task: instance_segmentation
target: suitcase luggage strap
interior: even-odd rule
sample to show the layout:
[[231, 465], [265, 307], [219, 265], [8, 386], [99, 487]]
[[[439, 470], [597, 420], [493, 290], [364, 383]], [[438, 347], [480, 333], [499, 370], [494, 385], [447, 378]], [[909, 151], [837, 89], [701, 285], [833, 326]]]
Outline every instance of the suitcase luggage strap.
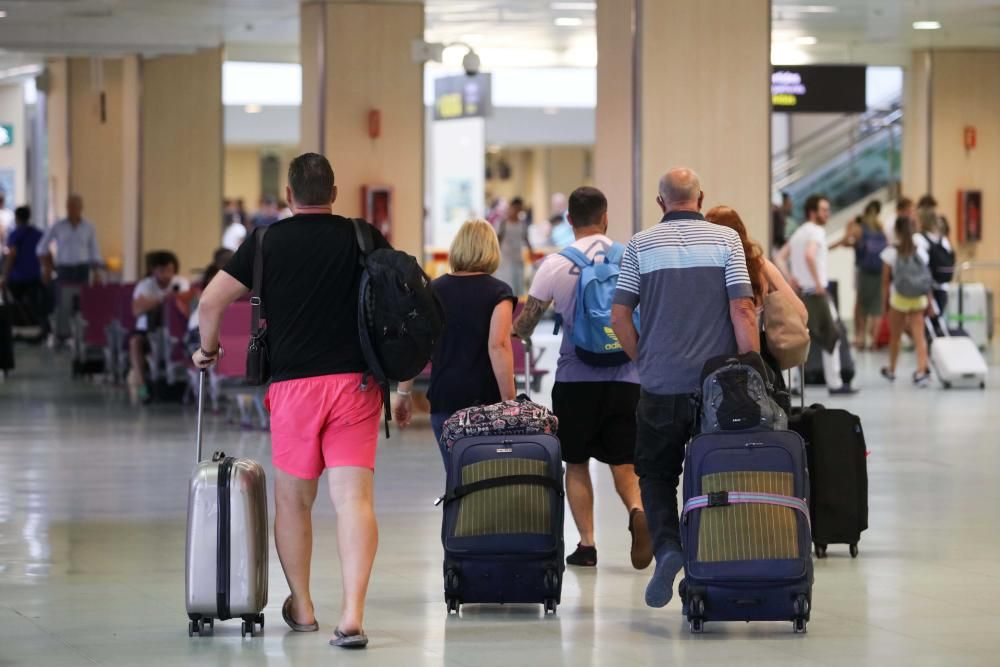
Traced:
[[467, 495], [488, 489], [516, 485], [535, 485], [547, 487], [557, 491], [562, 497], [563, 489], [560, 481], [548, 476], [524, 474], [525, 475], [512, 475], [497, 477], [457, 486], [451, 491], [437, 500], [435, 506], [442, 504], [447, 505]]
[[690, 498], [684, 503], [682, 518], [686, 520], [688, 514], [695, 510], [739, 504], [761, 504], [786, 507], [798, 511], [804, 515], [808, 523], [809, 519], [809, 511], [807, 502], [803, 499], [783, 495], [754, 492], [730, 491], [720, 491]]

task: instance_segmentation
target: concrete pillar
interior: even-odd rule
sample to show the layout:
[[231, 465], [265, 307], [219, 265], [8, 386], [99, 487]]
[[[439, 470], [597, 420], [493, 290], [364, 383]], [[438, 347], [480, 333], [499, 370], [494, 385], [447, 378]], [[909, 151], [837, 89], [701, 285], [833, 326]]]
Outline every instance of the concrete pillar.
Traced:
[[[412, 61], [411, 41], [423, 38], [424, 12], [422, 3], [329, 2], [305, 2], [301, 14], [301, 45], [303, 80], [302, 126], [302, 149], [320, 150], [331, 160], [340, 194], [334, 210], [345, 217], [362, 215], [362, 185], [385, 185], [393, 187], [392, 216], [392, 245], [422, 259], [423, 253], [423, 155], [424, 147], [423, 64]], [[369, 135], [369, 114], [378, 111], [380, 131], [376, 138]]]
[[142, 64], [141, 229], [143, 250], [170, 249], [178, 255], [184, 273], [207, 266], [220, 241], [222, 228], [223, 161], [222, 51], [219, 47], [188, 55], [165, 56], [144, 60]]
[[143, 256], [151, 249], [169, 249], [177, 253], [184, 273], [206, 266], [221, 236], [222, 150], [221, 49], [212, 49], [193, 54], [145, 59], [136, 55], [119, 58], [77, 58], [50, 60], [47, 64], [48, 82], [47, 117], [48, 128], [49, 198], [53, 219], [64, 216], [66, 195], [77, 192], [84, 198], [84, 215], [95, 224], [103, 257], [119, 259], [124, 280], [140, 279], [144, 271]]
[[[106, 259], [121, 258], [123, 253], [123, 215], [122, 196], [124, 175], [123, 160], [126, 150], [136, 150], [136, 144], [126, 146], [124, 134], [123, 61], [119, 58], [71, 58], [68, 62], [68, 92], [69, 150], [68, 193], [81, 194], [84, 202], [84, 216], [95, 225], [102, 254]], [[65, 213], [65, 194], [55, 202], [60, 212]]]
[[141, 130], [142, 62], [139, 56], [131, 55], [122, 59], [122, 168], [121, 193], [121, 243], [122, 275], [125, 281], [134, 281], [141, 277], [144, 271], [142, 262], [141, 211]]
[[595, 185], [608, 193], [612, 236], [622, 241], [637, 230], [659, 222], [661, 214], [656, 204], [657, 180], [667, 168], [681, 165], [693, 168], [702, 177], [706, 208], [719, 204], [731, 205], [740, 213], [751, 235], [765, 246], [769, 235], [770, 163], [770, 0], [698, 0], [598, 0], [597, 17], [598, 49], [598, 92], [595, 161]]
[[69, 192], [69, 142], [69, 73], [68, 60], [64, 58], [53, 58], [46, 62], [45, 90], [46, 98], [47, 162], [48, 171], [47, 188], [48, 211], [36, 213], [36, 222], [48, 225], [65, 215], [65, 202]]

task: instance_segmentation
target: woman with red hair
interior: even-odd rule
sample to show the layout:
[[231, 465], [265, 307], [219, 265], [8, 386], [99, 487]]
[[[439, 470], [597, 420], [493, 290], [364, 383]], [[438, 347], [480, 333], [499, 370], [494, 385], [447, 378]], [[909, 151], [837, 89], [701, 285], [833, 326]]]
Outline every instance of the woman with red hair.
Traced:
[[[758, 315], [763, 313], [765, 296], [777, 292], [782, 293], [785, 299], [792, 304], [804, 323], [807, 317], [806, 307], [779, 270], [765, 255], [760, 245], [749, 238], [745, 225], [737, 212], [729, 206], [715, 206], [704, 215], [709, 222], [731, 228], [739, 234], [743, 247]], [[762, 335], [761, 356], [775, 371], [781, 385], [781, 370], [777, 360], [767, 351], [766, 340]]]

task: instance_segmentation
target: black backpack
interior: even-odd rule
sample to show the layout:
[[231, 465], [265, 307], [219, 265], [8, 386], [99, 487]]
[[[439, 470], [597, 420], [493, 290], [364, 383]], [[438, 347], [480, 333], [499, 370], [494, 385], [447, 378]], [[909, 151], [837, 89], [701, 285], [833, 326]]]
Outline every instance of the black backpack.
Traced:
[[926, 233], [922, 235], [928, 244], [929, 265], [934, 282], [938, 284], [944, 284], [950, 282], [954, 275], [956, 260], [955, 253], [944, 246], [943, 241], [935, 242]]
[[359, 248], [359, 261], [362, 268], [358, 304], [359, 337], [364, 358], [369, 370], [365, 378], [372, 377], [382, 387], [386, 420], [386, 435], [389, 436], [388, 423], [391, 418], [389, 406], [389, 383], [412, 379], [422, 371], [430, 360], [443, 332], [445, 323], [444, 309], [427, 276], [415, 258], [407, 253], [389, 248], [373, 249], [371, 230], [366, 221], [354, 218], [353, 222]]

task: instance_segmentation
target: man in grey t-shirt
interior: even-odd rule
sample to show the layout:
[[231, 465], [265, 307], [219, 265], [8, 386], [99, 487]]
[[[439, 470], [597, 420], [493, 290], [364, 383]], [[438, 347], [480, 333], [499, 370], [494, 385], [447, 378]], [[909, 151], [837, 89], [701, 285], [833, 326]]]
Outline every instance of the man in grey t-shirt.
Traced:
[[[735, 230], [706, 222], [700, 212], [703, 196], [697, 174], [686, 168], [674, 168], [660, 179], [658, 203], [665, 215], [659, 225], [636, 234], [627, 246], [614, 300], [611, 324], [627, 354], [638, 362], [641, 391], [637, 412], [638, 429], [635, 462], [657, 565], [645, 593], [646, 604], [663, 608], [672, 597], [674, 579], [684, 564], [680, 540], [677, 494], [686, 446], [695, 426], [701, 368], [707, 359], [721, 355], [759, 351], [759, 334], [751, 284], [741, 241]], [[642, 335], [638, 334], [632, 320], [633, 310], [642, 304]]]

